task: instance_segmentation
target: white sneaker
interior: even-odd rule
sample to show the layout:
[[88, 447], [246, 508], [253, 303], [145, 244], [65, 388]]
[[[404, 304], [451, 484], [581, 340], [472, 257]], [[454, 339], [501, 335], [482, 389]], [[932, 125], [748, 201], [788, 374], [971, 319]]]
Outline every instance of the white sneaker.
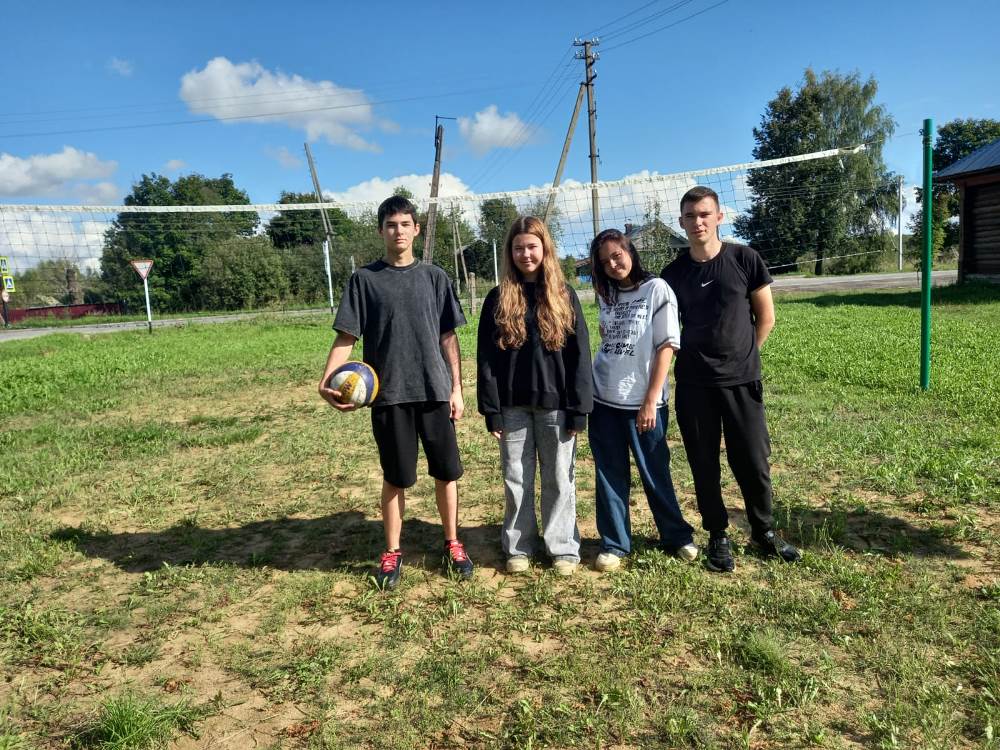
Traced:
[[554, 561], [552, 566], [553, 570], [557, 575], [564, 576], [572, 576], [577, 568], [578, 563], [570, 560], [559, 559]]
[[530, 568], [530, 562], [527, 556], [513, 556], [507, 559], [506, 568], [507, 573], [514, 574], [527, 572]]
[[699, 554], [699, 547], [692, 542], [677, 549], [674, 554], [679, 559], [685, 562], [692, 562], [696, 560]]
[[595, 569], [600, 572], [607, 572], [615, 570], [619, 568], [622, 560], [619, 556], [609, 552], [602, 552], [597, 557], [595, 563]]

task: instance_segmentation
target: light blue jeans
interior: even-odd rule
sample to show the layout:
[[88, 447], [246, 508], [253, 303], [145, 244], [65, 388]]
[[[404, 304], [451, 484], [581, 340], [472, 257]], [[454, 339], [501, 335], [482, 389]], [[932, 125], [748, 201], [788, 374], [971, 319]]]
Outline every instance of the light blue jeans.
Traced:
[[540, 474], [542, 533], [545, 551], [552, 559], [579, 562], [579, 533], [576, 522], [575, 466], [576, 438], [566, 430], [566, 415], [564, 411], [524, 407], [502, 408], [504, 428], [500, 444], [506, 501], [501, 543], [506, 556], [532, 556], [537, 551], [539, 535], [535, 510], [534, 489], [536, 465]]

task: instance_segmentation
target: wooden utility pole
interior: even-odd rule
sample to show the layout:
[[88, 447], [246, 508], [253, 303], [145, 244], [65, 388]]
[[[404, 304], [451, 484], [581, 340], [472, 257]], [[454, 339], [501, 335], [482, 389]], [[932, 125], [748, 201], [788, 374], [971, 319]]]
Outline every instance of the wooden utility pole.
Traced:
[[435, 156], [430, 195], [431, 201], [428, 208], [427, 223], [424, 234], [424, 243], [423, 262], [428, 264], [432, 263], [436, 227], [437, 211], [438, 207], [436, 199], [438, 197], [441, 157], [443, 142], [443, 125], [437, 123], [436, 116], [435, 141]]
[[427, 225], [424, 229], [424, 244], [423, 263], [433, 263], [433, 255], [438, 208], [437, 198], [439, 194], [439, 183], [441, 162], [443, 147], [443, 127], [440, 123], [441, 120], [453, 120], [457, 118], [435, 115], [435, 156], [430, 196], [431, 200], [429, 204], [427, 219]]
[[[583, 52], [577, 52], [575, 58], [585, 60], [585, 83], [587, 90], [589, 125], [591, 183], [596, 183], [598, 179], [597, 162], [599, 156], [596, 144], [596, 107], [594, 85], [596, 77], [593, 66], [599, 55], [592, 51], [592, 47], [599, 45], [599, 39], [595, 38], [590, 40], [574, 40], [573, 46], [583, 46]], [[592, 190], [592, 207], [593, 227], [595, 235], [600, 231], [600, 210], [598, 192], [596, 186]]]
[[572, 115], [565, 139], [564, 144], [552, 186], [552, 191], [549, 196], [544, 215], [543, 221], [547, 224], [551, 215], [554, 205], [556, 197], [556, 189], [560, 184], [563, 171], [570, 147], [577, 122], [586, 87], [586, 83], [581, 83]]

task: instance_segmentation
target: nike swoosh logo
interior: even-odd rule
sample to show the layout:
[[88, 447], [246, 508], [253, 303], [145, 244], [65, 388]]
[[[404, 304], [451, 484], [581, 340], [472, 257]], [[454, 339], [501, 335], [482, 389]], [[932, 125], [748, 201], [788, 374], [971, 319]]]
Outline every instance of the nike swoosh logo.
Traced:
[[714, 280], [714, 279], [707, 282], [701, 283], [701, 287], [705, 287], [712, 283]]

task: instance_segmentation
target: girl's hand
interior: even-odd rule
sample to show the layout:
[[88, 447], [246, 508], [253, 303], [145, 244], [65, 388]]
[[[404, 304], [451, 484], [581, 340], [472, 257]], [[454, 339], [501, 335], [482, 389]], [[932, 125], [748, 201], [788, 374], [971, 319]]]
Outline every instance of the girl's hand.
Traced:
[[642, 434], [655, 428], [657, 416], [655, 404], [652, 405], [645, 401], [638, 412], [636, 420], [637, 431]]
[[499, 430], [495, 431], [491, 431], [490, 434], [499, 441], [502, 438], [503, 432], [502, 430]]

